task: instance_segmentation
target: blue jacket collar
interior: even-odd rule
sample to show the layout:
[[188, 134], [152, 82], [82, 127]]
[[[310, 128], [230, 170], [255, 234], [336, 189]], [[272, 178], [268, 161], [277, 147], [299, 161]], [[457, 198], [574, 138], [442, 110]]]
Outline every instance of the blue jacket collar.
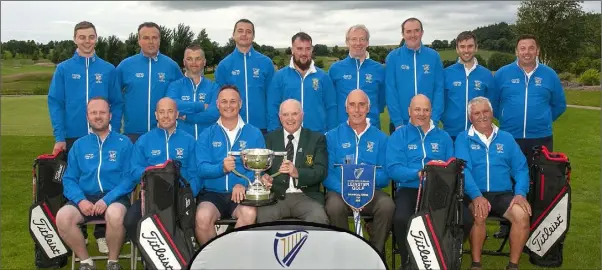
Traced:
[[[518, 57], [517, 57], [514, 63], [515, 63], [516, 67], [525, 73], [523, 68], [519, 65], [519, 61]], [[534, 69], [533, 70], [534, 73], [538, 68], [540, 63], [539, 61], [539, 57], [536, 57], [536, 61], [535, 62], [536, 64]]]
[[[156, 56], [152, 58], [156, 63], [158, 61], [161, 54], [160, 51], [158, 51]], [[139, 54], [143, 57], [146, 58], [150, 58], [146, 56], [145, 56], [142, 51], [142, 49]]]
[[89, 60], [89, 62], [95, 62], [97, 57], [95, 50], [93, 54], [91, 57], [85, 57], [81, 56], [78, 54], [78, 50], [76, 49], [74, 53], [72, 58], [77, 61], [80, 61], [84, 63], [87, 61], [85, 60]]
[[403, 51], [408, 53], [412, 53], [416, 52], [416, 53], [420, 54], [424, 47], [423, 43], [421, 41], [420, 46], [417, 50], [414, 50], [407, 47], [407, 43], [404, 43], [402, 47], [401, 47]]
[[235, 46], [233, 53], [237, 55], [243, 56], [244, 55], [248, 55], [249, 57], [253, 55], [256, 51], [254, 49], [252, 45], [250, 49], [246, 54], [244, 54], [238, 49], [239, 48]]

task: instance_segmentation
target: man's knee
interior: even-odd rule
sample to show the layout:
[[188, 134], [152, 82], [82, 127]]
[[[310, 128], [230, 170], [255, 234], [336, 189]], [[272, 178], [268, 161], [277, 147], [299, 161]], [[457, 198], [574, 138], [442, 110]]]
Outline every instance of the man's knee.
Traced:
[[347, 214], [347, 206], [344, 202], [340, 196], [334, 195], [337, 193], [332, 192], [328, 192], [327, 196], [326, 197], [324, 209], [328, 216], [340, 215], [344, 213], [346, 216]]
[[56, 220], [56, 224], [59, 229], [65, 229], [71, 226], [75, 226], [83, 221], [83, 216], [82, 218], [81, 214], [75, 206], [70, 205], [66, 205], [62, 207], [61, 207], [57, 213]]
[[509, 211], [506, 218], [509, 220], [514, 228], [518, 228], [525, 231], [529, 231], [530, 221], [529, 215], [518, 205], [514, 204]]
[[208, 202], [202, 202], [197, 208], [195, 219], [195, 223], [198, 228], [203, 229], [212, 229], [216, 220], [219, 218], [219, 213], [216, 207], [212, 204]]
[[393, 217], [395, 210], [395, 204], [391, 197], [384, 195], [383, 196], [379, 196], [379, 197], [376, 202], [375, 200], [376, 205], [375, 206], [374, 211], [376, 215], [380, 215], [384, 217], [391, 218]]
[[306, 219], [307, 222], [311, 222], [323, 224], [329, 224], [329, 219], [327, 214], [323, 207], [314, 207], [309, 214]]
[[121, 226], [124, 224], [124, 220], [126, 211], [126, 207], [120, 203], [112, 203], [107, 209], [105, 215], [105, 220], [108, 226]]
[[236, 215], [237, 218], [240, 219], [250, 222], [255, 222], [257, 215], [257, 209], [256, 207], [248, 206], [238, 205], [235, 210], [237, 212]]

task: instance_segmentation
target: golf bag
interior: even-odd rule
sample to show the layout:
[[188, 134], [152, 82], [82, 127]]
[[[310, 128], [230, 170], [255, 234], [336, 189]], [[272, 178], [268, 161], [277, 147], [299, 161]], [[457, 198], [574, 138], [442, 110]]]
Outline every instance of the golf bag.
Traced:
[[446, 163], [430, 162], [424, 168], [419, 187], [415, 214], [410, 219], [406, 239], [406, 244], [410, 254], [411, 268], [416, 269], [460, 269], [461, 265], [463, 234], [463, 225], [462, 221], [464, 177], [463, 173], [464, 161], [459, 159], [451, 158]]
[[33, 203], [29, 210], [29, 231], [31, 236], [34, 241], [34, 248], [35, 264], [37, 268], [61, 268], [67, 264], [68, 258], [70, 251], [67, 245], [63, 242], [58, 233], [55, 218], [58, 211], [67, 201], [63, 194], [63, 189], [62, 178], [66, 168], [66, 155], [63, 151], [55, 155], [41, 155], [36, 158], [33, 164], [33, 169], [32, 173], [33, 177]]
[[194, 234], [194, 219], [196, 211], [196, 205], [189, 182], [180, 176], [181, 163], [178, 161], [167, 160], [164, 164], [147, 168], [141, 179], [142, 201], [141, 201], [143, 217], [138, 225], [138, 243], [147, 268], [154, 269], [182, 269], [187, 268], [190, 261], [194, 255], [196, 240]]
[[566, 155], [561, 153], [549, 152], [545, 146], [534, 148], [534, 158], [530, 170], [530, 191], [528, 195], [528, 200], [531, 204], [532, 214], [530, 222], [530, 236], [526, 245], [529, 250], [530, 262], [535, 265], [547, 267], [558, 267], [562, 265], [563, 259], [563, 247], [565, 236], [569, 229], [571, 202], [570, 175], [571, 170], [570, 163]]

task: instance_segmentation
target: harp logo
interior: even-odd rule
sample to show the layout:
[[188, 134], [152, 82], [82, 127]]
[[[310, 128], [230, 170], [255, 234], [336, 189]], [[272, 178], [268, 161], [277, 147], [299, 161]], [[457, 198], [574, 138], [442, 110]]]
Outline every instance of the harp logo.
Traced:
[[276, 233], [274, 240], [274, 255], [278, 263], [284, 268], [288, 268], [292, 264], [294, 260], [301, 250], [308, 238], [309, 234], [306, 230], [297, 230], [289, 232], [281, 233]]

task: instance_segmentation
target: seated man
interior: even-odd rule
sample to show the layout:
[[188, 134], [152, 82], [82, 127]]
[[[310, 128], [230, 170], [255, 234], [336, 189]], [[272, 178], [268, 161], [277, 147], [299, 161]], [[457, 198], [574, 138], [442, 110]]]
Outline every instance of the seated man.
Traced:
[[[301, 127], [303, 116], [300, 102], [294, 99], [289, 99], [280, 104], [279, 116], [282, 127], [266, 135], [266, 145], [268, 149], [279, 152], [287, 151], [287, 157], [276, 157], [271, 167], [263, 176], [262, 180], [266, 186], [271, 188], [272, 192], [276, 194], [278, 202], [273, 205], [258, 208], [257, 223], [270, 222], [289, 217], [309, 222], [328, 224], [328, 219], [324, 209], [324, 195], [320, 187], [326, 176], [328, 159], [324, 135]], [[282, 173], [274, 179], [269, 176], [278, 172]]]
[[[484, 97], [476, 97], [468, 103], [468, 112], [472, 125], [469, 130], [460, 133], [455, 142], [456, 157], [466, 161], [465, 172], [465, 188], [468, 198], [463, 201], [469, 206], [464, 211], [465, 236], [470, 232], [470, 242], [472, 254], [472, 269], [482, 269], [480, 257], [482, 248], [486, 235], [486, 218], [490, 215], [507, 218], [511, 223], [510, 238], [510, 261], [505, 269], [517, 269], [521, 253], [529, 236], [529, 229], [531, 209], [526, 197], [529, 190], [529, 172], [526, 159], [518, 145], [510, 133], [500, 130], [492, 122], [493, 117], [492, 106], [488, 99]], [[514, 191], [512, 177], [515, 181]]]
[[68, 154], [68, 164], [63, 180], [64, 196], [70, 201], [58, 211], [56, 218], [59, 235], [81, 261], [79, 269], [95, 269], [94, 262], [88, 253], [82, 232], [78, 225], [89, 221], [105, 219], [107, 225], [106, 238], [109, 251], [107, 269], [122, 269], [118, 263], [118, 257], [123, 243], [125, 231], [123, 224], [123, 220], [130, 203], [127, 195], [131, 190], [123, 190], [124, 184], [130, 182], [129, 163], [133, 146], [130, 140], [125, 136], [109, 129], [109, 123], [111, 116], [108, 103], [104, 98], [96, 97], [88, 101], [87, 112], [87, 120], [93, 132], [76, 140]]
[[240, 94], [236, 86], [224, 85], [218, 91], [216, 104], [221, 116], [216, 123], [206, 128], [200, 135], [197, 141], [196, 150], [197, 165], [199, 176], [204, 183], [205, 193], [198, 198], [198, 205], [195, 220], [195, 232], [199, 244], [203, 245], [216, 236], [215, 223], [218, 219], [237, 218], [236, 227], [246, 226], [255, 223], [256, 217], [256, 207], [238, 205], [245, 197], [248, 181], [236, 175], [233, 170], [245, 175], [253, 181], [255, 172], [245, 169], [240, 158], [230, 155], [230, 151], [235, 152], [253, 148], [265, 148], [264, 137], [259, 129], [249, 124], [244, 123], [239, 114], [242, 104]]
[[367, 117], [371, 106], [369, 98], [362, 90], [357, 89], [350, 92], [345, 103], [348, 120], [326, 134], [328, 154], [328, 164], [329, 172], [324, 184], [327, 191], [325, 208], [332, 225], [344, 229], [349, 230], [348, 216], [352, 213], [351, 209], [343, 200], [341, 194], [341, 167], [334, 164], [364, 164], [382, 166], [376, 169], [376, 189], [372, 200], [360, 213], [366, 215], [370, 215], [374, 217], [371, 227], [368, 231], [371, 243], [380, 253], [384, 254], [386, 239], [391, 228], [392, 218], [395, 207], [392, 199], [381, 189], [387, 186], [389, 182], [385, 167], [385, 153], [387, 142], [387, 136], [378, 128], [371, 125]]
[[[196, 171], [195, 146], [195, 140], [193, 136], [183, 131], [177, 127], [176, 121], [179, 114], [176, 103], [173, 99], [166, 97], [159, 100], [156, 106], [155, 116], [158, 123], [157, 127], [139, 137], [135, 144], [131, 161], [131, 167], [132, 181], [129, 188], [134, 189], [136, 185], [140, 183], [142, 177], [147, 167], [159, 165], [164, 163], [168, 160], [178, 160], [181, 164], [180, 172], [183, 178], [189, 182], [194, 196], [196, 196], [201, 188], [201, 184]], [[138, 243], [138, 223], [142, 217], [141, 206], [141, 201], [137, 200], [128, 211], [124, 221], [128, 236], [134, 243]]]
[[453, 154], [453, 143], [448, 133], [436, 126], [431, 119], [431, 102], [425, 95], [419, 94], [412, 98], [408, 111], [410, 120], [408, 124], [397, 129], [389, 138], [386, 153], [386, 166], [388, 175], [392, 178], [396, 185], [396, 191], [395, 202], [396, 208], [394, 216], [394, 231], [396, 235], [397, 247], [399, 248], [403, 267], [407, 267], [410, 263], [408, 250], [406, 248], [406, 239], [407, 225], [410, 218], [415, 212], [419, 183], [419, 177], [421, 177], [421, 171], [428, 162], [435, 160], [447, 161]]

